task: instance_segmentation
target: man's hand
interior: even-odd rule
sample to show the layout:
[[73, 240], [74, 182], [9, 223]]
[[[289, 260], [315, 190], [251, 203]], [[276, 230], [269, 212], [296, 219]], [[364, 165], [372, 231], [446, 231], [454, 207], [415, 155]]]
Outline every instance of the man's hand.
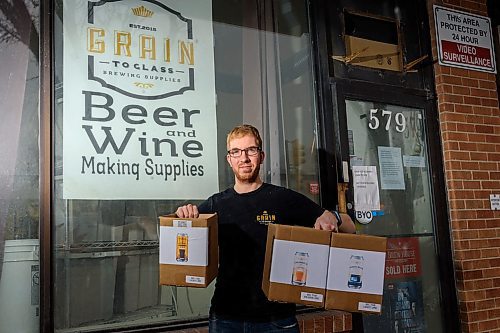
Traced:
[[337, 220], [334, 214], [327, 210], [325, 210], [323, 214], [317, 218], [313, 228], [317, 229], [338, 232], [337, 221]]
[[318, 229], [331, 231], [336, 232], [355, 233], [355, 226], [352, 220], [349, 215], [342, 213], [339, 214], [342, 220], [342, 223], [339, 229], [337, 219], [334, 214], [327, 210], [325, 210], [323, 214], [319, 217], [317, 219], [314, 225], [314, 228]]
[[196, 205], [188, 204], [183, 206], [178, 207], [176, 211], [176, 215], [181, 218], [198, 218], [199, 214], [198, 209]]

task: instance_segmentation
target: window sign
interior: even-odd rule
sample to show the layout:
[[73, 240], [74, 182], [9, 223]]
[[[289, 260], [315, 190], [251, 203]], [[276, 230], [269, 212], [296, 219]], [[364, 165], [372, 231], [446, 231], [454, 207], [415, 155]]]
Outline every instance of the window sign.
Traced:
[[68, 199], [203, 199], [218, 191], [217, 151], [213, 138], [216, 128], [214, 61], [211, 1], [106, 1], [71, 0], [64, 2], [63, 49], [64, 68], [63, 143], [63, 198]]
[[385, 279], [393, 279], [413, 277], [421, 277], [421, 262], [420, 257], [419, 242], [417, 237], [410, 237], [406, 238], [388, 238], [387, 249]]
[[423, 168], [426, 166], [426, 162], [425, 157], [421, 156], [403, 155], [403, 163], [404, 167], [412, 167]]
[[496, 73], [496, 67], [492, 34], [491, 23], [490, 19], [487, 17], [475, 15], [438, 6], [434, 6], [435, 25], [436, 29], [439, 60], [439, 64], [449, 66], [469, 69], [473, 69], [486, 72]]
[[401, 151], [401, 147], [388, 147], [378, 146], [378, 156], [380, 169], [381, 179], [381, 188], [389, 190], [405, 190], [405, 183], [402, 162]]
[[380, 204], [377, 169], [376, 166], [352, 166], [354, 197], [354, 206], [357, 211], [363, 211], [380, 210]]

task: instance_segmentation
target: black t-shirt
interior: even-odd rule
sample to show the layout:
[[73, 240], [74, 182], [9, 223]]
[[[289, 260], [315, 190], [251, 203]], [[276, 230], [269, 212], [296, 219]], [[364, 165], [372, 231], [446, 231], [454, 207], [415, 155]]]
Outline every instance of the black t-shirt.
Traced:
[[265, 183], [261, 187], [250, 193], [239, 194], [231, 188], [212, 196], [201, 204], [198, 208], [200, 213], [218, 213], [219, 263], [219, 271], [216, 283], [210, 311], [219, 317], [228, 319], [258, 321], [291, 316], [295, 314], [295, 305], [268, 301], [261, 288], [262, 278], [267, 236], [267, 225], [270, 223], [313, 227], [316, 219], [325, 211], [320, 206], [300, 193], [281, 187]]

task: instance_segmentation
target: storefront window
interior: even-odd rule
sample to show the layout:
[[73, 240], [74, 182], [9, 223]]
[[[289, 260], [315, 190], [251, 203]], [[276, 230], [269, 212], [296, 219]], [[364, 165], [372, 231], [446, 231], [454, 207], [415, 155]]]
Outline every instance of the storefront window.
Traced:
[[38, 146], [39, 132], [38, 104], [39, 78], [39, 6], [38, 1], [13, 0], [0, 2], [0, 103], [1, 107], [0, 138], [0, 332], [38, 332], [39, 323], [39, 170], [39, 150]]
[[203, 319], [207, 317], [213, 285], [203, 289], [158, 285], [158, 216], [176, 211], [176, 207], [187, 202], [198, 203], [213, 193], [233, 185], [233, 175], [225, 159], [226, 135], [236, 124], [249, 123], [261, 129], [267, 158], [261, 174], [265, 181], [292, 188], [319, 202], [316, 123], [310, 35], [305, 1], [248, 2], [236, 0], [229, 2], [220, 0], [179, 2], [159, 1], [103, 1], [97, 2], [57, 0], [54, 32], [55, 54], [55, 205], [54, 209], [55, 327], [58, 332], [83, 331]]

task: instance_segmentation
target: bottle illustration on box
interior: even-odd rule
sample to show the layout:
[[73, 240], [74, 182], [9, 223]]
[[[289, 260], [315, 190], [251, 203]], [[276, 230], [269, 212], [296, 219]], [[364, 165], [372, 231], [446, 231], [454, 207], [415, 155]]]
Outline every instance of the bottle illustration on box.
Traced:
[[362, 286], [362, 282], [363, 268], [364, 260], [363, 256], [359, 255], [351, 255], [349, 265], [349, 275], [348, 282], [347, 284], [349, 288], [354, 289], [360, 289]]
[[295, 285], [301, 285], [301, 286], [306, 284], [307, 276], [307, 267], [309, 258], [309, 254], [306, 252], [295, 252], [294, 259], [294, 263], [292, 275], [292, 284]]
[[186, 233], [178, 233], [176, 239], [176, 260], [180, 262], [187, 262], [188, 260], [188, 234]]

